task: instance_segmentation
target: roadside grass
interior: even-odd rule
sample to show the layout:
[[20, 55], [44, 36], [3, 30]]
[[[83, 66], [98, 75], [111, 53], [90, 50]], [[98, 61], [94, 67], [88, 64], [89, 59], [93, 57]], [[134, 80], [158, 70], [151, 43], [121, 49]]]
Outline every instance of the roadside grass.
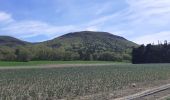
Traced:
[[56, 64], [107, 64], [118, 63], [122, 63], [120, 62], [106, 61], [37, 61], [23, 62], [16, 62], [4, 61], [0, 61], [0, 67], [4, 67], [9, 66], [9, 67], [22, 66], [34, 66], [41, 65]]
[[170, 93], [169, 95], [163, 97], [159, 100], [170, 100]]

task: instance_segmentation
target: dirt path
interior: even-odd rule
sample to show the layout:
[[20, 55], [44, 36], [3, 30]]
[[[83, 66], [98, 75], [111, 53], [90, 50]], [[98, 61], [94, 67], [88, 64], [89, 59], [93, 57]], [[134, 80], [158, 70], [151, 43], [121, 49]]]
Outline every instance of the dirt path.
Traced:
[[[154, 99], [151, 94], [150, 97], [140, 99], [138, 98], [139, 99], [134, 98], [128, 99], [131, 97], [144, 95], [147, 91], [149, 93], [153, 92], [154, 89], [157, 90], [155, 93], [157, 92], [158, 94], [157, 93], [157, 98], [162, 98], [160, 97], [164, 98], [162, 97], [166, 98], [163, 96], [167, 96], [170, 91], [170, 89], [169, 89], [163, 93], [162, 90], [163, 89], [167, 90], [166, 89], [168, 85], [168, 88], [169, 88], [170, 84], [168, 83], [170, 83], [170, 79], [166, 80], [160, 80], [149, 82], [136, 83], [136, 87], [132, 87], [130, 84], [122, 89], [114, 91], [114, 92], [101, 93], [89, 95], [77, 98], [74, 100], [156, 100], [154, 96]], [[163, 100], [165, 99], [161, 99], [159, 100]], [[163, 85], [164, 84], [165, 84], [167, 85]], [[159, 92], [160, 91], [162, 92]]]
[[165, 100], [169, 98], [170, 98], [170, 94], [167, 95], [162, 97], [157, 100]]
[[113, 100], [156, 100], [160, 98], [169, 94], [170, 94], [170, 84], [168, 84], [158, 87], [156, 87], [152, 89], [149, 89], [145, 91], [143, 91], [139, 93], [124, 97], [115, 99]]
[[69, 67], [78, 67], [91, 66], [107, 66], [116, 65], [114, 64], [48, 64], [46, 65], [42, 65], [28, 66], [13, 66], [7, 67], [9, 66], [5, 67], [6, 66], [2, 67], [4, 66], [0, 67], [0, 70], [5, 69], [26, 69], [39, 68], [56, 68]]

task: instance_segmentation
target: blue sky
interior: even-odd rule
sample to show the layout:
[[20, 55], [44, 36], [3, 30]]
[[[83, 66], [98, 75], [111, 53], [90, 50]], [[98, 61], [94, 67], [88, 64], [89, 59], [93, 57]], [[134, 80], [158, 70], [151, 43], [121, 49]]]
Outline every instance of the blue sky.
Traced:
[[37, 42], [51, 39], [62, 35], [69, 32], [80, 31], [104, 31], [109, 32], [113, 34], [122, 36], [130, 40], [140, 44], [153, 43], [157, 43], [158, 40], [162, 41], [166, 40], [170, 41], [170, 0], [0, 0], [0, 35], [4, 35], [13, 36], [17, 38], [32, 42]]

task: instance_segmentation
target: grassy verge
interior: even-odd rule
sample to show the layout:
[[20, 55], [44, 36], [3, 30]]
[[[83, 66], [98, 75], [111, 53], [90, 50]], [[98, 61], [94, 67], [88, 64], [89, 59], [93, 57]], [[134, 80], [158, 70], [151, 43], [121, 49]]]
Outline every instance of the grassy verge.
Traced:
[[116, 62], [108, 61], [37, 61], [23, 62], [14, 62], [0, 61], [0, 67], [11, 66], [33, 66], [40, 65], [55, 64], [103, 64], [114, 63]]

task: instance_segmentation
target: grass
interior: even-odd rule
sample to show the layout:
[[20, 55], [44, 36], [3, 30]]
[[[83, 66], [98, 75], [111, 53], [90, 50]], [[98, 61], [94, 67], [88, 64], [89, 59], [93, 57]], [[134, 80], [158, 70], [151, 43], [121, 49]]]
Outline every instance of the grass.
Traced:
[[166, 96], [164, 100], [170, 100], [170, 96], [169, 97], [169, 94], [167, 98]]
[[130, 84], [140, 82], [151, 82], [157, 80], [164, 80], [169, 79], [170, 75], [170, 65], [168, 64], [146, 64], [142, 65], [122, 64], [114, 64], [116, 65], [104, 66], [93, 66], [75, 67], [63, 68], [35, 69], [1, 69], [0, 72], [0, 100], [35, 100], [43, 98], [42, 100], [60, 99], [65, 98], [70, 99], [68, 100], [73, 99], [80, 96], [84, 96], [99, 93], [113, 92], [114, 91], [123, 89], [124, 86], [128, 86]]
[[21, 66], [32, 66], [41, 65], [56, 64], [101, 64], [112, 63], [116, 63], [112, 61], [37, 61], [23, 62], [12, 62], [4, 61], [0, 61], [0, 67], [10, 66], [8, 67], [12, 66], [10, 67]]

